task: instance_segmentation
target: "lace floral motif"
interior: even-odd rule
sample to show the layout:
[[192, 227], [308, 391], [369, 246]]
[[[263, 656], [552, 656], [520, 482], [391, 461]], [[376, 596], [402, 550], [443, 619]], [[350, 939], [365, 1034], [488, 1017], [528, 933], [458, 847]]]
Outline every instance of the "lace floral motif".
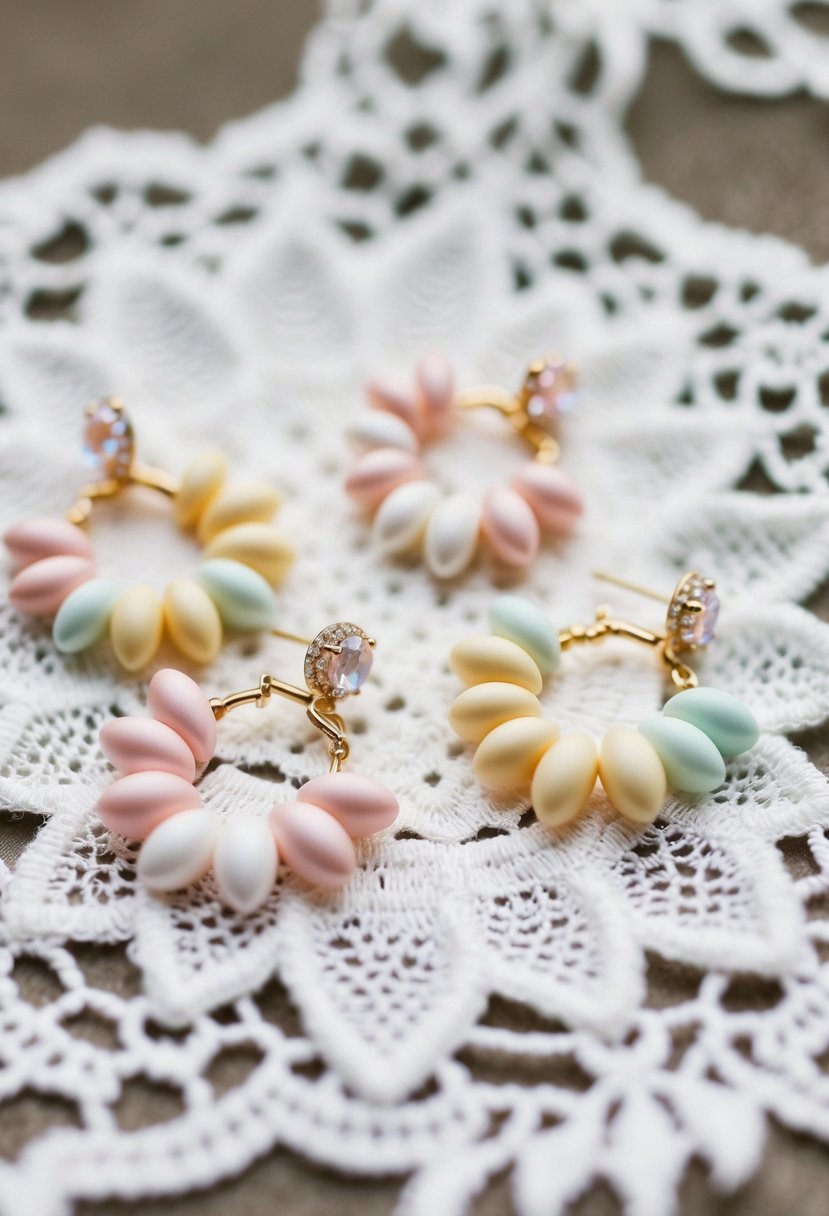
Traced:
[[[95, 738], [112, 712], [139, 713], [144, 689], [100, 653], [62, 659], [41, 627], [0, 608], [0, 798], [8, 807], [49, 817], [4, 883], [3, 1096], [36, 1089], [74, 1102], [77, 1124], [42, 1135], [0, 1171], [0, 1208], [58, 1216], [76, 1199], [175, 1192], [233, 1175], [278, 1143], [357, 1174], [408, 1174], [400, 1216], [459, 1215], [493, 1175], [510, 1167], [520, 1216], [559, 1212], [600, 1177], [639, 1215], [668, 1212], [689, 1158], [702, 1156], [720, 1188], [734, 1188], [757, 1168], [767, 1115], [820, 1136], [828, 1134], [822, 1056], [829, 1045], [824, 895], [829, 887], [829, 784], [781, 733], [819, 724], [829, 713], [829, 628], [797, 605], [827, 576], [829, 290], [802, 253], [777, 241], [712, 228], [640, 180], [620, 120], [639, 82], [649, 31], [671, 19], [685, 46], [711, 26], [709, 5], [561, 5], [551, 21], [546, 7], [386, 3], [334, 5], [312, 38], [296, 98], [228, 128], [205, 150], [178, 136], [95, 133], [26, 178], [0, 187], [0, 526], [34, 513], [58, 512], [82, 477], [76, 436], [84, 403], [117, 390], [141, 421], [142, 453], [174, 470], [208, 433], [244, 474], [285, 488], [284, 525], [302, 549], [280, 603], [285, 628], [356, 618], [378, 638], [375, 673], [351, 713], [355, 762], [399, 795], [403, 833], [362, 848], [362, 868], [341, 894], [313, 897], [288, 876], [254, 918], [228, 914], [207, 877], [193, 894], [161, 901], [136, 887], [133, 855], [93, 819], [92, 806], [109, 777]], [[554, 345], [580, 365], [583, 407], [568, 420], [567, 467], [588, 498], [572, 544], [543, 550], [523, 586], [561, 625], [593, 616], [592, 567], [603, 564], [668, 591], [687, 567], [714, 572], [724, 601], [719, 639], [702, 668], [703, 681], [735, 691], [757, 715], [765, 736], [717, 793], [694, 800], [671, 798], [656, 825], [638, 834], [618, 821], [598, 794], [584, 822], [555, 848], [518, 799], [484, 797], [445, 721], [456, 684], [444, 666], [450, 645], [483, 623], [493, 587], [483, 568], [448, 588], [373, 553], [339, 489], [348, 454], [343, 438], [370, 372], [407, 369], [426, 351], [442, 346], [465, 382], [516, 383], [530, 358]], [[273, 780], [297, 786], [319, 769], [312, 736], [287, 705], [228, 718], [203, 799], [226, 814], [261, 808]], [[612, 648], [573, 656], [547, 696], [565, 730], [638, 721], [660, 703], [660, 675], [650, 655]], [[102, 563], [161, 579], [183, 556], [162, 544], [143, 510], [94, 523]], [[211, 695], [298, 661], [275, 643], [231, 643], [202, 678]], [[142, 1075], [175, 1089], [181, 1112], [160, 1127], [123, 1131], [115, 1109], [126, 1079]], [[72, 942], [125, 943], [144, 983], [140, 996], [108, 991], [83, 974]], [[508, 477], [511, 451], [482, 434], [453, 476]], [[648, 958], [680, 963], [688, 989], [664, 1008], [648, 1000]], [[35, 1007], [11, 970], [18, 955], [42, 960], [58, 995]], [[741, 1010], [729, 987], [741, 971], [767, 977], [775, 996], [762, 1012]], [[244, 1081], [222, 1095], [213, 1090], [213, 1062], [243, 1047], [257, 1060]], [[108, 1049], [72, 1033], [71, 1022], [86, 1010], [113, 1028]], [[796, 836], [809, 854], [806, 876], [792, 876], [779, 845]], [[276, 974], [300, 1017], [270, 1008], [262, 986]], [[523, 1085], [494, 1082], [491, 1061], [527, 1063]], [[602, 67], [589, 87], [576, 82], [592, 43]], [[750, 473], [768, 488], [799, 493], [756, 496], [737, 490]], [[504, 1016], [505, 1000], [531, 1010], [523, 1021]], [[180, 1026], [174, 1046], [155, 1024]], [[726, 64], [731, 87], [752, 84]]]

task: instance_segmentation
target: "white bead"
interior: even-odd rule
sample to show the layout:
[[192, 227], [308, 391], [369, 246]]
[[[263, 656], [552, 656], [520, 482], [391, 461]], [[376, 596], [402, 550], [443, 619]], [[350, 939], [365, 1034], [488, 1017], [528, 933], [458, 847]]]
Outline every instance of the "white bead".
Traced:
[[222, 826], [215, 852], [214, 873], [219, 894], [224, 903], [240, 913], [251, 913], [266, 901], [274, 885], [278, 862], [276, 841], [264, 818], [246, 814], [229, 820]]
[[461, 573], [473, 559], [477, 547], [481, 516], [480, 505], [470, 494], [456, 493], [443, 500], [435, 509], [428, 522], [424, 544], [425, 561], [432, 573], [438, 578], [452, 578]]
[[348, 429], [349, 438], [364, 448], [393, 447], [412, 452], [416, 452], [420, 443], [412, 428], [398, 416], [383, 410], [365, 410], [358, 416]]
[[412, 548], [419, 540], [430, 516], [440, 498], [440, 491], [431, 481], [417, 480], [403, 484], [392, 491], [382, 502], [376, 514], [373, 524], [373, 539], [384, 556], [402, 553]]
[[178, 890], [198, 880], [209, 869], [220, 821], [214, 812], [203, 809], [193, 809], [174, 814], [153, 830], [142, 845], [137, 864], [138, 879], [151, 890], [165, 892]]

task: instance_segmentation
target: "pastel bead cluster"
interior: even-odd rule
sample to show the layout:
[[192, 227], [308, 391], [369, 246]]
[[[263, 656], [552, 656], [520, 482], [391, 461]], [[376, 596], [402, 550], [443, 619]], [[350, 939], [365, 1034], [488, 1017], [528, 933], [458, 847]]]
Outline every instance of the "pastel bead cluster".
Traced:
[[97, 813], [107, 828], [131, 840], [143, 841], [137, 868], [139, 880], [152, 891], [168, 892], [187, 887], [212, 868], [222, 902], [240, 913], [250, 913], [263, 904], [272, 890], [280, 860], [302, 879], [319, 887], [339, 887], [349, 878], [356, 864], [353, 840], [380, 831], [393, 823], [398, 813], [397, 800], [387, 788], [375, 780], [349, 772], [334, 772], [311, 779], [298, 790], [295, 801], [274, 806], [267, 816], [241, 815], [222, 817], [204, 806], [193, 781], [216, 751], [216, 723], [210, 703], [195, 681], [175, 669], [162, 669], [151, 679], [148, 690], [149, 718], [124, 717], [108, 721], [101, 730], [100, 741], [104, 753], [121, 775], [99, 798]]
[[536, 606], [519, 596], [507, 595], [495, 600], [489, 617], [493, 635], [470, 637], [452, 650], [449, 665], [467, 687], [450, 706], [449, 721], [459, 737], [476, 745], [474, 769], [482, 783], [497, 790], [530, 786], [532, 804], [540, 821], [554, 829], [568, 824], [582, 811], [599, 779], [609, 800], [624, 817], [640, 825], [654, 821], [664, 803], [668, 787], [694, 794], [713, 791], [725, 780], [725, 759], [748, 751], [759, 738], [759, 728], [751, 712], [733, 695], [710, 688], [693, 688], [675, 694], [662, 709], [637, 727], [617, 725], [606, 732], [599, 749], [591, 735], [577, 731], [562, 738], [557, 724], [545, 718], [539, 697], [544, 676], [554, 671], [560, 662], [559, 633]]
[[409, 388], [378, 381], [367, 386], [371, 408], [351, 427], [351, 436], [363, 450], [346, 480], [346, 491], [373, 515], [372, 534], [375, 543], [385, 557], [419, 552], [432, 575], [445, 580], [459, 576], [472, 562], [482, 541], [497, 561], [511, 568], [525, 568], [537, 554], [543, 530], [560, 535], [569, 534], [583, 509], [582, 497], [572, 481], [556, 467], [533, 460], [527, 461], [508, 485], [487, 489], [481, 503], [471, 494], [458, 492], [445, 495], [427, 473], [422, 457], [425, 446], [445, 436], [457, 420], [453, 372], [443, 357], [435, 354], [424, 359], [416, 369], [414, 385]]
[[8, 596], [16, 610], [35, 616], [54, 617], [53, 638], [57, 649], [68, 654], [84, 651], [108, 634], [116, 657], [126, 670], [137, 671], [152, 661], [165, 635], [187, 658], [199, 663], [211, 662], [219, 650], [225, 630], [258, 630], [274, 626], [277, 605], [272, 588], [282, 581], [294, 557], [291, 546], [271, 522], [281, 499], [270, 486], [252, 483], [228, 484], [226, 457], [215, 451], [199, 456], [185, 471], [173, 503], [179, 527], [193, 531], [203, 549], [196, 577], [172, 579], [161, 594], [147, 583], [126, 587], [97, 574], [92, 546], [85, 530], [61, 518], [33, 518], [12, 528], [3, 539], [17, 568]]

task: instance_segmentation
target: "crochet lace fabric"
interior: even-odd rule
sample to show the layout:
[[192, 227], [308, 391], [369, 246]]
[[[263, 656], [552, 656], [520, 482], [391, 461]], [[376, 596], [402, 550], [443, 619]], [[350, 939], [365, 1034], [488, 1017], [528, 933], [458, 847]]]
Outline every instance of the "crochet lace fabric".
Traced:
[[[829, 91], [826, 45], [783, 0], [633, 0], [549, 5], [334, 0], [307, 48], [302, 85], [291, 100], [224, 129], [206, 149], [183, 136], [95, 131], [33, 173], [0, 186], [0, 525], [65, 509], [83, 475], [77, 442], [83, 405], [114, 391], [130, 404], [143, 459], [178, 471], [206, 444], [224, 447], [240, 475], [272, 479], [285, 493], [282, 523], [298, 541], [299, 560], [281, 594], [283, 626], [303, 632], [338, 619], [355, 619], [378, 637], [375, 676], [349, 711], [355, 766], [392, 786], [403, 808], [396, 830], [361, 852], [362, 868], [342, 894], [314, 897], [287, 876], [266, 906], [249, 920], [227, 913], [207, 878], [194, 892], [162, 901], [136, 887], [133, 856], [90, 813], [107, 775], [96, 732], [111, 713], [137, 711], [144, 691], [100, 650], [72, 660], [56, 654], [47, 630], [0, 606], [0, 797], [7, 808], [46, 819], [3, 885], [0, 1097], [36, 1092], [71, 1103], [73, 1120], [28, 1142], [15, 1163], [0, 1163], [0, 1212], [60, 1216], [82, 1198], [168, 1194], [230, 1177], [280, 1143], [342, 1172], [406, 1177], [398, 1216], [460, 1216], [493, 1175], [508, 1169], [519, 1216], [554, 1216], [602, 1177], [634, 1216], [666, 1216], [690, 1157], [704, 1159], [718, 1188], [735, 1188], [758, 1167], [767, 1118], [829, 1138], [826, 1055], [829, 1044], [829, 784], [784, 734], [820, 723], [829, 714], [829, 629], [798, 605], [829, 572], [829, 284], [796, 247], [707, 224], [642, 180], [621, 126], [655, 32], [675, 38], [717, 84], [740, 92]], [[713, 796], [670, 799], [656, 825], [639, 833], [621, 824], [598, 794], [578, 829], [553, 844], [520, 799], [485, 797], [445, 719], [456, 685], [445, 664], [449, 645], [484, 623], [494, 581], [484, 565], [456, 585], [437, 586], [420, 567], [383, 564], [340, 488], [349, 455], [343, 436], [369, 374], [408, 370], [429, 349], [445, 349], [463, 380], [518, 385], [527, 360], [554, 345], [582, 367], [582, 406], [568, 423], [562, 464], [586, 492], [588, 511], [573, 543], [543, 552], [522, 587], [562, 625], [593, 617], [598, 564], [668, 591], [684, 568], [716, 576], [724, 602], [719, 639], [702, 665], [702, 680], [735, 691], [756, 712], [765, 734]], [[321, 745], [292, 706], [237, 713], [221, 724], [219, 760], [204, 782], [205, 800], [225, 814], [265, 810], [325, 764]], [[611, 645], [568, 657], [545, 699], [565, 728], [639, 722], [660, 703], [660, 674], [649, 653]], [[151, 501], [95, 514], [96, 547], [109, 571], [162, 581], [194, 558]], [[263, 669], [300, 677], [301, 653], [275, 641], [232, 643], [200, 678], [210, 695], [251, 685]], [[442, 452], [441, 476], [457, 487], [503, 479], [524, 453], [473, 427]], [[162, 1125], [126, 1131], [116, 1117], [123, 1088], [139, 1077], [174, 1091], [177, 1112]], [[108, 991], [80, 961], [76, 943], [127, 944], [142, 990]], [[647, 958], [681, 964], [689, 981], [671, 1004], [649, 1000]], [[749, 1012], [729, 995], [737, 973], [766, 977], [773, 997]], [[16, 984], [18, 958], [37, 958], [52, 977], [38, 1001]], [[216, 1062], [246, 1051], [248, 1074], [228, 1091], [216, 1085]], [[656, 626], [660, 609], [618, 593], [614, 609]], [[262, 989], [274, 975], [289, 993], [275, 1014]], [[515, 1061], [516, 1084], [494, 1082], [490, 1061]], [[108, 1038], [77, 1033], [82, 1016], [107, 1024]], [[772, 494], [740, 490], [750, 470]], [[792, 837], [809, 864], [786, 866]], [[504, 999], [530, 1012], [505, 1019]]]

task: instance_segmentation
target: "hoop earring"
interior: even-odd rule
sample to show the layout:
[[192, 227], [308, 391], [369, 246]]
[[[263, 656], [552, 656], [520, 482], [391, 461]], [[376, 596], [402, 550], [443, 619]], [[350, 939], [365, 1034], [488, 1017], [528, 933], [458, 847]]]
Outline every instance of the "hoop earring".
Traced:
[[[373, 517], [372, 540], [385, 557], [419, 551], [430, 572], [439, 579], [457, 578], [471, 563], [482, 543], [498, 563], [518, 570], [530, 564], [538, 552], [542, 530], [561, 537], [569, 535], [583, 509], [583, 499], [573, 482], [555, 466], [560, 454], [559, 434], [562, 416], [572, 409], [578, 396], [576, 370], [556, 354], [530, 364], [518, 393], [512, 394], [494, 386], [481, 386], [455, 394], [453, 373], [442, 356], [432, 355], [416, 368], [414, 389], [399, 390], [379, 381], [367, 386], [371, 407], [350, 430], [353, 438], [365, 449], [346, 480], [345, 488]], [[509, 484], [487, 489], [481, 504], [469, 493], [444, 494], [429, 476], [421, 458], [425, 446], [442, 438], [468, 410], [493, 409], [506, 420], [510, 429], [534, 451]]]
[[[83, 450], [99, 476], [83, 487], [64, 518], [33, 518], [10, 529], [3, 539], [14, 563], [20, 568], [10, 584], [9, 600], [18, 611], [37, 617], [54, 617], [52, 636], [57, 649], [67, 655], [84, 651], [109, 634], [116, 658], [127, 671], [138, 671], [153, 659], [165, 633], [182, 654], [196, 663], [209, 663], [219, 651], [225, 630], [259, 631], [273, 625], [276, 605], [272, 589], [283, 580], [295, 556], [292, 548], [271, 523], [281, 498], [270, 486], [255, 483], [227, 484], [227, 460], [221, 452], [206, 451], [188, 466], [180, 481], [163, 470], [144, 465], [135, 458], [135, 430], [122, 403], [113, 397], [88, 407]], [[203, 548], [197, 578], [176, 578], [168, 584], [162, 598], [150, 584], [136, 584], [126, 589], [111, 579], [97, 576], [92, 545], [85, 529], [97, 501], [112, 499], [134, 485], [149, 488], [172, 500], [177, 524], [182, 530], [192, 531]]]
[[[394, 823], [399, 810], [395, 796], [380, 782], [344, 769], [350, 753], [346, 725], [337, 708], [342, 698], [356, 694], [369, 672], [374, 641], [357, 626], [343, 622], [325, 627], [308, 645], [305, 662], [305, 689], [264, 673], [257, 687], [208, 699], [196, 683], [179, 670], [165, 669], [155, 673], [148, 687], [149, 718], [125, 717], [107, 722], [99, 734], [103, 752], [121, 775], [100, 797], [96, 811], [108, 829], [128, 839], [143, 841], [137, 864], [138, 881], [155, 893], [171, 892], [191, 885], [212, 868], [220, 899], [241, 914], [254, 912], [271, 893], [280, 859], [304, 882], [332, 889], [346, 883], [357, 863], [352, 840], [379, 832]], [[297, 792], [295, 801], [274, 806], [267, 815], [231, 816], [204, 807], [196, 783], [216, 751], [217, 722], [241, 706], [265, 707], [273, 696], [281, 696], [303, 707], [310, 722], [326, 738], [330, 763], [328, 773], [308, 780]], [[273, 631], [288, 640], [305, 641], [290, 633]]]
[[[668, 787], [691, 794], [710, 792], [722, 785], [726, 776], [725, 760], [752, 749], [759, 736], [759, 726], [750, 711], [732, 694], [701, 686], [684, 657], [705, 647], [713, 638], [719, 605], [713, 581], [692, 571], [682, 577], [669, 601], [664, 631], [656, 632], [611, 616], [607, 608], [598, 609], [594, 623], [556, 630], [535, 604], [515, 595], [502, 596], [493, 603], [490, 616], [492, 636], [472, 637], [458, 644], [451, 653], [450, 666], [467, 686], [450, 707], [449, 718], [453, 729], [465, 740], [477, 745], [473, 768], [483, 784], [497, 790], [530, 786], [532, 805], [540, 822], [557, 829], [569, 823], [583, 810], [598, 778], [610, 802], [624, 817], [638, 824], [652, 823], [663, 806]], [[544, 716], [539, 697], [545, 676], [557, 669], [562, 651], [609, 637], [622, 638], [653, 647], [675, 692], [658, 712], [634, 727], [619, 724], [606, 732], [599, 749], [591, 735], [580, 731], [562, 737], [558, 724]], [[664, 597], [599, 571], [598, 577], [660, 600]]]

